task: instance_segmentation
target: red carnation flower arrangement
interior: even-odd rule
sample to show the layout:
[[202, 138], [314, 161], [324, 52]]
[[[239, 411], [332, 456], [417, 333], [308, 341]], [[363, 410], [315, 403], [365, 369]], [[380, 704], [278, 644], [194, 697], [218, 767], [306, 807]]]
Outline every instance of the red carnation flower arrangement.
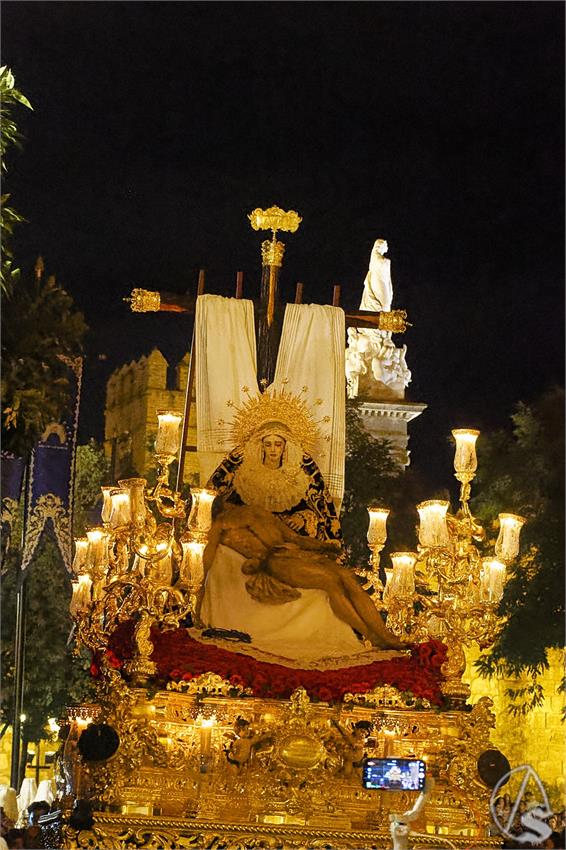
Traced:
[[[425, 699], [438, 706], [443, 704], [441, 667], [446, 658], [446, 646], [437, 639], [413, 646], [409, 657], [374, 662], [370, 664], [327, 671], [299, 670], [257, 660], [245, 655], [194, 640], [184, 628], [162, 632], [154, 627], [151, 637], [155, 647], [152, 657], [157, 666], [159, 677], [164, 684], [169, 681], [188, 681], [206, 672], [212, 672], [229, 681], [236, 688], [251, 688], [253, 694], [266, 698], [288, 698], [297, 687], [303, 686], [311, 699], [327, 702], [339, 702], [346, 693], [359, 694], [367, 692], [381, 685], [390, 685], [417, 698]], [[132, 656], [134, 623], [129, 621], [120, 625], [112, 636], [105, 654], [107, 662], [114, 668], [120, 668], [125, 660]], [[91, 675], [97, 677], [100, 673], [100, 656], [95, 656], [91, 665]]]

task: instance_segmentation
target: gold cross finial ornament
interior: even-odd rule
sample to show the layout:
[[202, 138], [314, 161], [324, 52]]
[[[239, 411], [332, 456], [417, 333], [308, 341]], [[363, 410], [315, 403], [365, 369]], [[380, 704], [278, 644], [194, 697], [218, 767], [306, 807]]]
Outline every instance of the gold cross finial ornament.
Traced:
[[298, 213], [292, 210], [286, 212], [277, 206], [273, 206], [265, 210], [256, 207], [248, 216], [253, 230], [272, 230], [272, 241], [267, 240], [262, 243], [262, 266], [268, 266], [281, 267], [284, 253], [284, 244], [276, 240], [277, 231], [296, 232], [302, 220]]

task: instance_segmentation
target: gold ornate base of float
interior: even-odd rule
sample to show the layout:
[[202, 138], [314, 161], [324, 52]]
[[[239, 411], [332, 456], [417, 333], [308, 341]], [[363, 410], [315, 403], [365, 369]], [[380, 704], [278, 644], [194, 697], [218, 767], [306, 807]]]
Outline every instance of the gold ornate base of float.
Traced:
[[[345, 830], [296, 826], [245, 824], [222, 821], [208, 823], [161, 817], [126, 816], [98, 814], [95, 829], [78, 833], [70, 828], [65, 830], [63, 847], [73, 850], [77, 848], [159, 848], [165, 850], [184, 848], [195, 850], [253, 850], [257, 848], [269, 848], [273, 850], [306, 850], [310, 848], [323, 848], [327, 850], [390, 850], [392, 842], [389, 833], [379, 830]], [[471, 847], [481, 848], [500, 847], [501, 841], [493, 838], [473, 839], [468, 837], [449, 835], [451, 847], [467, 850]], [[449, 846], [441, 834], [418, 835], [414, 839], [415, 845], [424, 848], [440, 848]]]
[[[143, 689], [129, 689], [118, 674], [110, 673], [101, 691], [102, 703], [98, 721], [110, 724], [120, 735], [120, 746], [110, 760], [86, 764], [74, 756], [74, 796], [90, 796], [98, 810], [93, 830], [76, 833], [67, 828], [64, 847], [218, 847], [233, 850], [260, 847], [390, 848], [389, 815], [412, 808], [416, 792], [365, 790], [361, 782], [360, 758], [389, 756], [424, 759], [437, 785], [420, 818], [411, 825], [421, 846], [446, 846], [444, 836], [456, 846], [498, 846], [498, 841], [488, 838], [490, 790], [477, 774], [477, 758], [488, 747], [493, 717], [486, 697], [470, 711], [417, 710], [393, 688], [381, 687], [366, 695], [347, 698], [338, 706], [310, 702], [302, 687], [288, 701], [223, 695], [222, 680], [208, 673], [205, 684], [187, 683], [186, 691], [160, 690], [150, 700]], [[366, 732], [360, 741], [352, 733], [358, 721], [366, 721]]]

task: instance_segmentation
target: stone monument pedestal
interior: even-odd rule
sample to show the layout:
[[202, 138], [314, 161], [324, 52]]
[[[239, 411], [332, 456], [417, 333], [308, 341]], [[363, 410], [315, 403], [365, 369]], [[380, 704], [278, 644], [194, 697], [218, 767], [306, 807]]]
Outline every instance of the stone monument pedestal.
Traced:
[[423, 403], [413, 402], [399, 399], [379, 400], [374, 399], [361, 402], [359, 410], [364, 429], [375, 439], [388, 439], [391, 443], [394, 456], [400, 466], [407, 467], [410, 462], [408, 423], [417, 417], [426, 409], [427, 405]]

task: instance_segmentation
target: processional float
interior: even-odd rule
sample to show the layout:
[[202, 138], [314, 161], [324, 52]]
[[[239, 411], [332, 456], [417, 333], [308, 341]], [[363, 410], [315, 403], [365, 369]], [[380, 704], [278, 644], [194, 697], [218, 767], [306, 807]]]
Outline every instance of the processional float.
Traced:
[[[97, 685], [97, 703], [68, 708], [70, 732], [59, 758], [58, 792], [63, 813], [79, 800], [90, 800], [95, 820], [53, 822], [50, 847], [187, 847], [241, 849], [263, 847], [389, 848], [391, 822], [400, 823], [392, 813], [411, 808], [417, 795], [408, 786], [394, 792], [362, 787], [361, 770], [364, 758], [424, 761], [430, 779], [427, 806], [411, 815], [420, 846], [498, 846], [498, 840], [488, 836], [490, 783], [479, 758], [492, 751], [489, 738], [494, 719], [489, 698], [468, 706], [469, 689], [463, 681], [466, 645], [490, 646], [500, 622], [497, 613], [507, 568], [517, 555], [522, 517], [502, 513], [493, 554], [485, 531], [470, 512], [470, 489], [476, 470], [476, 430], [455, 430], [455, 475], [460, 484], [460, 505], [453, 514], [447, 501], [431, 500], [420, 504], [417, 551], [392, 553], [390, 568], [379, 560], [387, 538], [387, 508], [370, 506], [368, 537], [371, 558], [357, 570], [391, 631], [408, 646], [397, 657], [325, 671], [305, 670], [258, 661], [242, 642], [231, 645], [194, 635], [204, 574], [203, 555], [211, 525], [214, 492], [202, 487], [183, 492], [183, 461], [195, 370], [194, 342], [184, 412], [159, 411], [155, 450], [156, 478], [151, 487], [144, 478], [123, 479], [103, 490], [102, 522], [76, 542], [71, 610], [78, 644], [91, 650]], [[282, 318], [278, 287], [284, 247], [276, 238], [278, 230], [297, 231], [301, 218], [274, 207], [250, 214], [252, 228], [272, 230], [272, 239], [263, 242], [261, 293], [258, 306], [258, 376], [265, 386], [272, 381]], [[195, 298], [133, 290], [132, 310], [192, 311], [205, 286], [202, 272]], [[346, 324], [394, 334], [405, 330], [405, 311], [345, 313]], [[177, 485], [171, 486], [170, 469], [179, 458]], [[242, 298], [242, 275], [238, 273], [236, 298]], [[298, 284], [296, 302], [302, 302], [303, 286]], [[333, 304], [339, 306], [339, 290], [335, 286]]]

